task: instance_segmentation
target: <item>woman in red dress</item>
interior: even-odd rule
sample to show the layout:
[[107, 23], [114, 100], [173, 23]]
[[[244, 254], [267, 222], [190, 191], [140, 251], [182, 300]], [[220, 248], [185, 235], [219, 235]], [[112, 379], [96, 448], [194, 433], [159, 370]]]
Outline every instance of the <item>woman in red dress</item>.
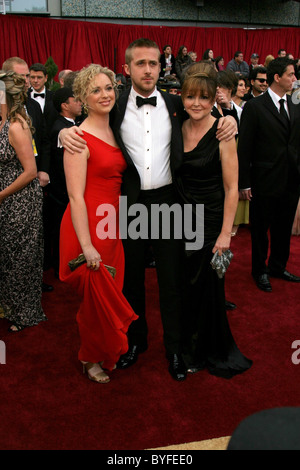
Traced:
[[[127, 351], [128, 346], [126, 333], [131, 322], [137, 318], [122, 293], [124, 270], [124, 258], [122, 241], [119, 237], [119, 198], [121, 191], [122, 175], [126, 167], [126, 162], [115, 140], [109, 124], [109, 114], [115, 103], [115, 86], [114, 73], [106, 68], [93, 64], [80, 71], [74, 83], [75, 97], [81, 100], [88, 111], [88, 116], [81, 125], [87, 145], [86, 149], [74, 155], [65, 150], [64, 157], [64, 165], [68, 192], [70, 201], [63, 218], [61, 226], [60, 251], [60, 278], [74, 287], [82, 299], [77, 316], [81, 345], [78, 357], [90, 379], [100, 383], [107, 383], [110, 379], [103, 369], [112, 370], [121, 355]], [[87, 262], [72, 271], [67, 263], [78, 257], [82, 252]], [[116, 271], [114, 279], [105, 265], [114, 267]]]

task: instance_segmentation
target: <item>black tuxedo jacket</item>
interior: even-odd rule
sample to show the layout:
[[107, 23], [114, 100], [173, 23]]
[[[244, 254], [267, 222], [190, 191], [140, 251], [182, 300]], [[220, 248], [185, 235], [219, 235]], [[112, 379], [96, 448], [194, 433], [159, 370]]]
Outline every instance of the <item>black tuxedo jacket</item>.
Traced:
[[52, 197], [58, 202], [66, 206], [69, 200], [67, 192], [64, 169], [63, 163], [63, 159], [64, 149], [57, 146], [59, 133], [62, 129], [67, 128], [73, 127], [74, 124], [59, 114], [52, 127], [50, 135], [51, 147], [50, 179], [50, 189], [49, 191]]
[[37, 168], [38, 171], [43, 171], [49, 174], [50, 160], [50, 142], [47, 130], [46, 122], [42, 112], [39, 104], [29, 96], [28, 96], [26, 100], [26, 107], [28, 114], [32, 120], [32, 124], [35, 130], [33, 137], [34, 138], [38, 154], [36, 158]]
[[[130, 88], [129, 90], [124, 91], [118, 100], [114, 109], [111, 114], [111, 124], [116, 140], [122, 151], [128, 165], [123, 177], [122, 193], [127, 196], [127, 200], [128, 206], [135, 203], [138, 199], [141, 185], [139, 174], [128, 152], [120, 134], [120, 128], [123, 121], [130, 92]], [[170, 155], [170, 166], [174, 184], [176, 182], [175, 175], [180, 166], [182, 161], [183, 149], [181, 126], [184, 119], [184, 111], [181, 99], [179, 96], [166, 93], [158, 89], [162, 96], [166, 104], [170, 117], [172, 128]]]
[[[46, 123], [47, 132], [50, 134], [53, 125], [56, 119], [58, 118], [59, 114], [55, 108], [53, 102], [53, 95], [54, 93], [46, 88], [45, 99], [45, 104], [43, 112]], [[34, 91], [31, 87], [28, 92], [30, 97], [31, 97], [31, 92]]]
[[47, 89], [46, 88], [45, 105], [44, 110], [44, 114], [46, 122], [48, 132], [50, 133], [56, 119], [58, 118], [59, 114], [55, 108], [53, 102], [53, 92]]
[[298, 190], [300, 179], [300, 156], [299, 152], [300, 146], [299, 130], [300, 120], [300, 107], [292, 103], [290, 96], [287, 97], [290, 120], [290, 124], [288, 125], [275, 106], [268, 92], [265, 93], [249, 101], [245, 104], [241, 118], [238, 146], [239, 166], [239, 185], [240, 189], [252, 188], [252, 194], [263, 196], [281, 196], [287, 189]]

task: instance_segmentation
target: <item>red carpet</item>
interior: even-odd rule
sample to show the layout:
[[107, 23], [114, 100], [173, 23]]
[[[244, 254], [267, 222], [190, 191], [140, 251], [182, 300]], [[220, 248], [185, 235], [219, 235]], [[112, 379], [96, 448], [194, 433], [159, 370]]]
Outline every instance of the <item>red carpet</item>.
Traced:
[[[6, 344], [6, 365], [0, 365], [0, 418], [1, 450], [45, 449], [71, 450], [76, 449], [139, 450], [196, 441], [230, 435], [242, 419], [262, 409], [284, 406], [300, 406], [300, 366], [292, 363], [292, 342], [299, 339], [300, 285], [272, 279], [273, 294], [258, 291], [250, 275], [250, 238], [248, 229], [242, 228], [233, 240], [232, 249], [235, 255], [227, 276], [227, 298], [238, 304], [238, 309], [229, 313], [230, 324], [238, 346], [254, 363], [249, 371], [228, 381], [211, 376], [205, 371], [189, 377], [182, 383], [177, 383], [169, 376], [162, 341], [162, 332], [159, 314], [155, 270], [149, 269], [147, 273], [148, 297], [148, 314], [150, 333], [149, 348], [140, 358], [137, 364], [126, 371], [113, 371], [110, 384], [100, 385], [92, 382], [82, 375], [77, 359], [78, 337], [75, 317], [78, 301], [69, 288], [52, 277], [52, 273], [48, 271], [45, 281], [54, 284], [55, 292], [44, 294], [43, 303], [49, 321], [14, 335], [7, 332], [8, 322], [0, 319], [0, 337]], [[300, 275], [300, 237], [292, 237], [289, 271]]]

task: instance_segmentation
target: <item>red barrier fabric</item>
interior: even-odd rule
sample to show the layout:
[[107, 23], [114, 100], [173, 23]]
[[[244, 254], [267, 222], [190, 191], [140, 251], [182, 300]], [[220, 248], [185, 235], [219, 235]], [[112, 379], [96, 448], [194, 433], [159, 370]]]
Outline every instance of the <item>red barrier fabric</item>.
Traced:
[[0, 65], [9, 57], [18, 56], [26, 60], [29, 66], [33, 63], [38, 62], [45, 63], [49, 56], [53, 57], [59, 71], [66, 68], [74, 70], [78, 70], [90, 63], [99, 63], [112, 69], [117, 73], [123, 72], [124, 58], [126, 47], [134, 40], [141, 37], [147, 37], [156, 41], [161, 50], [165, 44], [171, 44], [175, 57], [180, 46], [185, 44], [189, 51], [195, 51], [198, 56], [198, 60], [202, 58], [203, 52], [210, 47], [214, 52], [214, 57], [223, 56], [226, 64], [238, 49], [243, 52], [245, 60], [249, 63], [251, 54], [255, 52], [260, 55], [260, 62], [264, 63], [266, 56], [270, 54], [276, 57], [279, 49], [284, 48], [296, 58], [300, 56], [300, 28], [284, 28], [251, 30], [240, 28], [225, 28], [179, 27], [136, 25], [113, 24], [68, 20], [4, 15], [0, 15], [1, 38], [0, 45]]

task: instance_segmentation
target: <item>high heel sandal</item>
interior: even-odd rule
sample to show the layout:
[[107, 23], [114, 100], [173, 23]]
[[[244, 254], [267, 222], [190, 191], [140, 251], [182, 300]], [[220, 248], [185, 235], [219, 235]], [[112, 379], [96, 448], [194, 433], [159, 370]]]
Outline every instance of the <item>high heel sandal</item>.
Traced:
[[[102, 369], [99, 364], [92, 363], [88, 362], [81, 362], [83, 367], [83, 374], [87, 373], [89, 379], [95, 382], [103, 384], [110, 382], [110, 378], [109, 377]], [[92, 368], [96, 368], [97, 365], [99, 369], [100, 367], [100, 371], [93, 375], [89, 372]]]

